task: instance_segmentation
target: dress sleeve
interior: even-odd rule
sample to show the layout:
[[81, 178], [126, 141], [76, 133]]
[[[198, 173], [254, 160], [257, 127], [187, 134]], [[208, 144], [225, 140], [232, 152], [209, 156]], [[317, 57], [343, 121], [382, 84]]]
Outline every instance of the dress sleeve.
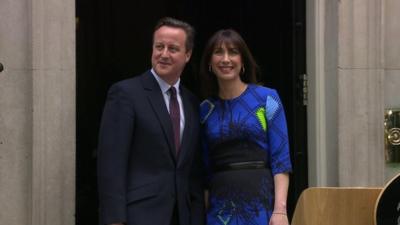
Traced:
[[270, 163], [273, 176], [274, 175], [280, 173], [292, 172], [292, 167], [290, 158], [289, 145], [287, 126], [284, 109], [277, 92], [274, 90], [269, 94], [267, 95], [266, 106], [266, 115], [268, 128], [267, 129], [267, 134], [269, 143], [270, 155]]

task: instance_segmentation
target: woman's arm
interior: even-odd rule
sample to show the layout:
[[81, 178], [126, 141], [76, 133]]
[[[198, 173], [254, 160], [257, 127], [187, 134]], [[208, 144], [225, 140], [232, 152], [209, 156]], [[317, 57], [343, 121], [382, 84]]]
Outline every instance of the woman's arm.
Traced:
[[272, 225], [287, 225], [289, 224], [287, 214], [287, 197], [289, 182], [289, 175], [286, 173], [279, 173], [274, 176], [275, 196], [274, 208], [269, 224]]

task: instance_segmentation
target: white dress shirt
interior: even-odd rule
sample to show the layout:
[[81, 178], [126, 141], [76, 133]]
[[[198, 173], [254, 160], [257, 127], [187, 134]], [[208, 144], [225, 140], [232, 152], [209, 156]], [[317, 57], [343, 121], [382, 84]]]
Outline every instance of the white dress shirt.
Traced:
[[[159, 85], [162, 92], [167, 109], [169, 113], [169, 110], [170, 94], [169, 89], [171, 86], [160, 77], [159, 77], [153, 69], [151, 69], [151, 72], [157, 81]], [[185, 124], [184, 110], [183, 107], [182, 99], [180, 93], [179, 84], [180, 86], [180, 79], [178, 79], [178, 81], [173, 85], [175, 88], [177, 92], [177, 99], [179, 104], [180, 112], [180, 140], [182, 140], [183, 132]]]

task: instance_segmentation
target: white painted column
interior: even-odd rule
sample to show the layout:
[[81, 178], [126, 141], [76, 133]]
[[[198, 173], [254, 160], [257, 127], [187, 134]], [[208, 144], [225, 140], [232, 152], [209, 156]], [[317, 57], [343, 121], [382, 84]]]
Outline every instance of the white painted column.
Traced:
[[[384, 182], [383, 125], [384, 97], [384, 43], [391, 39], [390, 43], [397, 42], [393, 35], [384, 41], [383, 37], [384, 23], [384, 0], [307, 0], [307, 70], [310, 82], [308, 115], [309, 171], [309, 186], [381, 186]], [[391, 76], [392, 80], [397, 79]]]
[[4, 64], [6, 70], [0, 73], [0, 206], [0, 224], [65, 225], [74, 225], [75, 195], [75, 12], [75, 0], [0, 0], [0, 62]]
[[4, 66], [4, 71], [0, 73], [0, 210], [0, 224], [30, 224], [31, 198], [32, 142], [32, 89], [31, 50], [29, 6], [29, 0], [0, 0], [0, 61]]
[[383, 32], [382, 0], [339, 0], [339, 16], [338, 87], [338, 116], [339, 152], [338, 156], [339, 186], [382, 186], [384, 181], [383, 126], [384, 105]]
[[337, 82], [337, 60], [338, 38], [337, 30], [338, 24], [337, 16], [338, 10], [338, 5], [336, 1], [326, 0], [307, 0], [307, 72], [309, 76], [309, 81], [308, 130], [308, 157], [309, 179], [309, 186], [337, 186], [338, 182], [337, 163], [337, 148], [338, 139], [337, 116]]
[[75, 85], [75, 0], [32, 0], [32, 24], [33, 98], [33, 131], [32, 162], [33, 166], [32, 175], [32, 224], [39, 225], [74, 225], [75, 196]]

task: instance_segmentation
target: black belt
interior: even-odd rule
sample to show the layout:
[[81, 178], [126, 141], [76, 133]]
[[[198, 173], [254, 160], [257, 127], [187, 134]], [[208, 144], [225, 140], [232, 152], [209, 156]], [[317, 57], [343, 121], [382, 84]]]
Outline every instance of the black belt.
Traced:
[[263, 161], [248, 161], [246, 162], [238, 162], [225, 164], [221, 165], [217, 165], [213, 167], [213, 170], [216, 172], [226, 171], [233, 170], [253, 169], [263, 169], [267, 168], [266, 163]]

